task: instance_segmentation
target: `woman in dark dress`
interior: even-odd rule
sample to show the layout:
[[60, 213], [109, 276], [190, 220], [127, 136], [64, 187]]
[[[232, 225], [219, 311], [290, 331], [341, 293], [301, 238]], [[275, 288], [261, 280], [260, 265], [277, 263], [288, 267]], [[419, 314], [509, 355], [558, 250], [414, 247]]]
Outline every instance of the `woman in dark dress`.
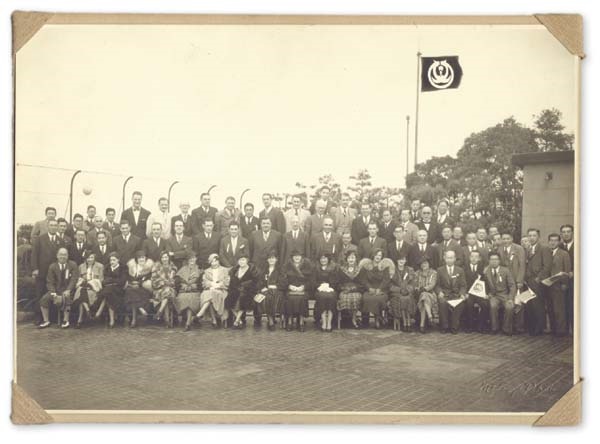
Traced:
[[312, 289], [311, 285], [313, 281], [313, 268], [309, 261], [303, 257], [300, 252], [294, 251], [282, 274], [280, 289], [285, 292], [285, 314], [287, 319], [286, 324], [286, 330], [289, 331], [293, 330], [295, 320], [299, 331], [305, 331], [304, 322], [304, 318], [308, 316], [308, 295]]
[[411, 331], [412, 327], [411, 324], [412, 318], [416, 312], [416, 303], [414, 295], [415, 285], [415, 275], [414, 270], [406, 265], [406, 256], [400, 256], [397, 260], [397, 266], [394, 275], [391, 280], [390, 291], [390, 310], [394, 320], [394, 330]]
[[333, 314], [337, 307], [337, 291], [338, 279], [337, 266], [331, 260], [331, 256], [323, 253], [319, 259], [319, 264], [315, 272], [315, 298], [314, 317], [321, 320], [321, 330], [327, 332], [332, 332], [332, 322]]
[[104, 276], [102, 289], [98, 292], [96, 301], [97, 307], [95, 305], [91, 308], [96, 311], [95, 318], [100, 317], [106, 307], [108, 307], [109, 321], [109, 327], [113, 329], [115, 322], [115, 313], [121, 310], [123, 306], [123, 302], [124, 288], [127, 281], [127, 270], [121, 265], [119, 255], [115, 252], [109, 253], [109, 262], [107, 266], [104, 270]]
[[230, 270], [230, 278], [229, 282], [228, 295], [225, 301], [225, 308], [234, 312], [233, 328], [237, 329], [241, 329], [243, 325], [242, 320], [243, 314], [247, 311], [253, 309], [254, 299], [253, 299], [256, 294], [256, 286], [257, 272], [255, 266], [249, 263], [249, 256], [243, 252], [238, 259], [237, 265]]
[[137, 315], [138, 311], [145, 316], [147, 315], [145, 308], [148, 304], [152, 296], [152, 286], [151, 281], [152, 269], [154, 264], [151, 259], [146, 258], [144, 251], [138, 251], [135, 258], [130, 260], [127, 265], [128, 267], [128, 277], [124, 300], [126, 310], [130, 311], [132, 316], [130, 327], [134, 329], [137, 325]]
[[348, 250], [345, 254], [345, 260], [338, 272], [338, 283], [340, 291], [337, 308], [339, 312], [337, 316], [341, 316], [341, 311], [345, 310], [350, 311], [352, 323], [355, 329], [360, 329], [360, 322], [358, 318], [361, 308], [363, 288], [360, 279], [360, 269], [357, 260], [357, 252], [354, 250]]
[[81, 328], [84, 318], [84, 314], [91, 318], [91, 307], [95, 306], [97, 299], [97, 294], [102, 288], [104, 266], [100, 263], [96, 262], [96, 257], [94, 253], [90, 251], [85, 256], [85, 260], [79, 267], [80, 276], [76, 284], [76, 288], [72, 306], [73, 309], [78, 311], [78, 319], [75, 328]]
[[281, 314], [281, 324], [284, 328], [283, 303], [283, 292], [279, 287], [282, 272], [278, 261], [278, 257], [275, 251], [271, 251], [268, 255], [266, 262], [259, 272], [257, 286], [257, 290], [261, 293], [256, 297], [260, 298], [264, 297], [264, 299], [258, 303], [260, 312], [267, 314], [268, 328], [271, 331], [275, 329], [275, 321], [277, 314]]
[[394, 263], [389, 259], [384, 259], [384, 254], [382, 249], [376, 249], [373, 253], [372, 259], [362, 259], [360, 264], [361, 268], [361, 278], [362, 284], [366, 291], [363, 295], [361, 311], [363, 315], [370, 313], [374, 315], [376, 321], [375, 326], [379, 329], [382, 325], [384, 321], [388, 298], [388, 294], [391, 278], [390, 274], [394, 272]]

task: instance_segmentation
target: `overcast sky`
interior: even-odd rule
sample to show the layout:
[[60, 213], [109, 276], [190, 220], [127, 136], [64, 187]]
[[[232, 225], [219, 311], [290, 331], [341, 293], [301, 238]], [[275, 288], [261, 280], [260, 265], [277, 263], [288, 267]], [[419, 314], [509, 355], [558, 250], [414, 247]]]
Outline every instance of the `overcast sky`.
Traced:
[[[83, 174], [76, 179], [74, 211], [84, 211], [87, 203], [96, 203], [102, 213], [106, 206], [120, 207], [122, 182], [127, 175], [135, 176], [128, 186], [128, 194], [136, 188], [144, 192], [144, 206], [152, 211], [173, 180], [181, 181], [172, 194], [175, 203], [187, 197], [195, 208], [200, 193], [214, 183], [213, 203], [221, 209], [225, 196], [251, 188], [245, 199], [258, 204], [261, 191], [293, 192], [295, 182], [314, 183], [319, 175], [330, 173], [343, 184], [360, 168], [367, 168], [374, 177], [373, 184], [403, 187], [406, 168], [406, 115], [410, 115], [410, 165], [413, 161], [417, 50], [425, 56], [458, 55], [465, 75], [459, 89], [421, 93], [419, 160], [448, 154], [455, 155], [465, 138], [512, 115], [523, 124], [532, 124], [532, 115], [552, 106], [562, 111], [567, 131], [574, 131], [576, 120], [576, 59], [542, 26], [202, 26], [45, 25], [17, 54], [16, 161], [20, 163], [109, 172], [122, 176]], [[70, 172], [17, 167], [16, 192], [17, 223], [41, 219], [46, 204], [58, 206], [60, 215], [65, 215]], [[92, 188], [89, 198], [82, 194], [83, 185]]]

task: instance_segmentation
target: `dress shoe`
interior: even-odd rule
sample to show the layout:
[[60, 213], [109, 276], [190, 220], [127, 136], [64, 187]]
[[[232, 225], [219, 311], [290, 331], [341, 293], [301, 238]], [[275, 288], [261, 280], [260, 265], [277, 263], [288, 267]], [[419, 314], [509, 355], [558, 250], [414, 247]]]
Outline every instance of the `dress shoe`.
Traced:
[[69, 321], [65, 321], [61, 324], [61, 328], [66, 329], [70, 327], [70, 325]]
[[450, 330], [451, 334], [455, 335], [458, 334], [458, 329], [452, 329]]
[[44, 329], [50, 326], [51, 324], [48, 320], [47, 322], [43, 322], [38, 325], [39, 330], [40, 329]]

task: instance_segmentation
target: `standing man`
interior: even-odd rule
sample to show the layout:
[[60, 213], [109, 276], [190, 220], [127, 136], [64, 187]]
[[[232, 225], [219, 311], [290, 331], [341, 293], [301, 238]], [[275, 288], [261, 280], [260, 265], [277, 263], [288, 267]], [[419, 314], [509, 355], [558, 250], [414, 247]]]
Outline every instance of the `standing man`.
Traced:
[[240, 227], [242, 236], [250, 241], [252, 232], [260, 230], [260, 222], [258, 218], [254, 216], [254, 205], [251, 203], [246, 203], [244, 206], [244, 215], [240, 216]]
[[428, 243], [432, 244], [437, 243], [441, 240], [441, 230], [439, 225], [432, 218], [433, 213], [431, 207], [426, 206], [421, 209], [421, 221], [417, 223], [419, 230], [425, 230], [428, 234]]
[[550, 318], [550, 322], [552, 331], [555, 336], [565, 336], [568, 332], [566, 310], [566, 299], [568, 288], [568, 283], [572, 272], [571, 261], [568, 252], [560, 247], [560, 236], [555, 233], [548, 235], [548, 243], [552, 253], [552, 264], [550, 274], [552, 276], [562, 273], [563, 275], [555, 282], [547, 288], [546, 309]]
[[93, 222], [93, 227], [87, 231], [86, 240], [89, 245], [93, 246], [97, 244], [97, 237], [99, 233], [105, 233], [108, 244], [112, 243], [112, 237], [109, 231], [103, 228], [103, 221], [101, 215], [95, 215]]
[[282, 248], [281, 261], [284, 265], [291, 257], [292, 253], [296, 251], [302, 254], [303, 257], [309, 257], [309, 239], [307, 233], [300, 228], [300, 218], [294, 215], [290, 218], [291, 230], [286, 233], [282, 241]]
[[95, 256], [96, 262], [103, 264], [105, 268], [109, 266], [109, 255], [111, 251], [107, 242], [107, 231], [102, 231], [97, 234], [96, 240], [96, 244], [92, 247], [92, 251]]
[[[218, 231], [221, 237], [227, 236], [230, 232], [230, 223], [235, 221], [237, 225], [239, 222], [240, 212], [235, 205], [236, 201], [234, 197], [230, 196], [226, 197], [225, 206], [223, 210], [217, 213], [216, 220], [216, 226], [218, 227]], [[239, 230], [239, 224], [238, 227]]]
[[428, 233], [424, 230], [419, 230], [417, 234], [417, 242], [412, 245], [409, 251], [408, 261], [408, 265], [414, 269], [417, 270], [423, 259], [427, 259], [433, 269], [436, 269], [439, 265], [439, 255], [436, 246], [428, 243]]
[[322, 232], [314, 234], [311, 238], [309, 251], [311, 260], [316, 264], [321, 256], [325, 254], [329, 255], [332, 259], [335, 258], [341, 249], [341, 236], [333, 231], [333, 218], [330, 216], [325, 216], [323, 220], [323, 227]]
[[271, 229], [276, 231], [282, 235], [285, 233], [285, 226], [286, 228], [285, 218], [282, 211], [280, 209], [273, 207], [272, 202], [272, 195], [269, 193], [264, 193], [262, 197], [264, 208], [259, 214], [259, 219], [262, 221], [264, 217], [268, 217], [271, 222]]
[[215, 222], [209, 217], [202, 222], [202, 231], [193, 238], [193, 249], [197, 256], [197, 263], [200, 268], [205, 269], [209, 267], [208, 258], [211, 254], [219, 254], [220, 240], [221, 240], [219, 234], [214, 232]]
[[171, 236], [171, 217], [168, 211], [169, 205], [169, 201], [166, 197], [161, 197], [158, 201], [158, 211], [150, 214], [149, 215], [147, 220], [146, 237], [150, 237], [152, 233], [152, 225], [157, 222], [161, 225], [161, 237], [166, 240]]
[[193, 251], [194, 241], [192, 237], [185, 235], [185, 228], [183, 220], [176, 220], [173, 225], [173, 228], [175, 232], [169, 239], [160, 242], [166, 244], [166, 249], [176, 267], [179, 268], [185, 263]]
[[410, 220], [415, 224], [417, 224], [421, 219], [421, 203], [420, 199], [414, 199], [411, 201], [410, 216]]
[[482, 227], [479, 227], [476, 232], [477, 245], [481, 253], [483, 254], [484, 249], [488, 256], [491, 251], [491, 244], [488, 240], [488, 235], [486, 229]]
[[[239, 258], [243, 255], [249, 257], [249, 245], [248, 240], [239, 235], [240, 229], [239, 224], [236, 220], [232, 220], [229, 224], [229, 230], [228, 234], [221, 238], [219, 252], [219, 256], [221, 263], [224, 267], [231, 268], [236, 265]], [[260, 267], [261, 264], [256, 264]]]
[[400, 224], [403, 228], [404, 234], [404, 240], [410, 244], [414, 244], [417, 240], [417, 234], [419, 230], [418, 226], [410, 220], [410, 210], [406, 209], [402, 209], [400, 213]]
[[192, 211], [192, 232], [195, 237], [203, 231], [203, 221], [208, 219], [212, 221], [214, 226], [216, 226], [216, 217], [218, 210], [214, 207], [210, 206], [211, 198], [209, 193], [202, 193], [200, 197], [201, 205], [197, 208]]
[[405, 234], [402, 225], [397, 225], [394, 230], [394, 239], [387, 243], [387, 256], [396, 264], [399, 258], [403, 257], [408, 259], [410, 248], [410, 244], [405, 241]]
[[310, 240], [315, 235], [323, 231], [323, 223], [326, 216], [326, 203], [320, 200], [315, 203], [315, 213], [308, 217], [305, 223], [305, 230]]
[[372, 220], [371, 207], [369, 203], [363, 202], [361, 205], [361, 210], [360, 215], [355, 218], [352, 223], [351, 229], [352, 241], [357, 247], [361, 240], [369, 235], [367, 227]]
[[175, 235], [175, 228], [174, 226], [176, 221], [182, 221], [184, 227], [183, 234], [188, 237], [193, 237], [192, 226], [192, 219], [191, 214], [189, 214], [190, 207], [190, 203], [187, 201], [183, 201], [179, 203], [180, 214], [176, 215], [171, 218], [171, 235]]
[[[463, 311], [465, 307], [466, 291], [467, 293], [465, 274], [462, 268], [455, 264], [456, 260], [455, 251], [447, 250], [444, 257], [445, 265], [438, 268], [437, 273], [438, 278], [436, 291], [438, 298], [440, 327], [442, 333], [450, 332], [454, 334], [458, 333], [460, 320]], [[455, 306], [448, 303], [450, 301], [455, 301], [461, 300], [464, 301]]]
[[341, 203], [339, 207], [333, 209], [331, 214], [334, 220], [334, 228], [337, 233], [341, 235], [346, 231], [350, 231], [352, 226], [353, 221], [356, 217], [356, 209], [350, 207], [351, 199], [350, 195], [347, 193], [342, 193], [341, 198]]
[[397, 223], [392, 220], [392, 213], [390, 209], [387, 208], [382, 211], [382, 219], [379, 224], [379, 236], [386, 240], [388, 244], [395, 240], [394, 233]]
[[452, 227], [454, 226], [454, 222], [451, 217], [449, 211], [449, 203], [447, 199], [443, 199], [438, 202], [437, 210], [436, 221], [439, 226], [443, 226], [448, 225]]
[[56, 219], [56, 215], [57, 213], [56, 208], [52, 207], [46, 207], [45, 212], [45, 219], [35, 222], [31, 232], [31, 243], [33, 246], [35, 239], [41, 235], [48, 233], [48, 227], [49, 221]]
[[160, 222], [157, 221], [152, 223], [150, 227], [150, 233], [148, 237], [142, 241], [142, 249], [144, 250], [146, 257], [150, 259], [155, 262], [160, 261], [160, 256], [162, 252], [167, 250], [167, 241], [162, 238], [164, 231], [162, 226]]
[[84, 222], [83, 227], [86, 232], [94, 228], [95, 227], [94, 220], [96, 216], [97, 208], [93, 205], [88, 205], [87, 210], [87, 217]]
[[487, 293], [489, 298], [490, 310], [491, 330], [492, 334], [496, 334], [499, 329], [499, 311], [503, 309], [502, 333], [511, 337], [513, 328], [513, 320], [514, 300], [516, 293], [516, 285], [511, 273], [506, 267], [500, 266], [500, 257], [498, 253], [494, 252], [489, 255], [489, 266], [486, 270], [485, 275]]
[[138, 191], [134, 191], [132, 194], [132, 206], [124, 211], [121, 216], [121, 220], [128, 220], [130, 229], [132, 235], [140, 239], [146, 239], [147, 221], [150, 215], [150, 212], [142, 207], [142, 193]]
[[311, 215], [316, 213], [316, 203], [321, 199], [325, 204], [325, 214], [330, 215], [330, 210], [334, 207], [334, 203], [330, 199], [330, 194], [331, 190], [328, 185], [323, 185], [319, 191], [317, 197], [311, 205], [310, 210]]
[[85, 260], [87, 252], [91, 250], [91, 246], [87, 244], [86, 236], [86, 232], [82, 229], [77, 229], [75, 233], [75, 238], [74, 240], [68, 249], [68, 254], [70, 259], [75, 262], [78, 266], [82, 264]]
[[58, 218], [57, 220], [58, 226], [57, 235], [61, 242], [64, 246], [69, 247], [72, 242], [71, 238], [65, 234], [67, 232], [68, 228], [68, 222], [63, 218]]
[[299, 221], [299, 228], [304, 231], [305, 227], [306, 220], [311, 216], [310, 212], [302, 207], [302, 198], [298, 195], [294, 195], [292, 198], [292, 207], [286, 211], [285, 210], [284, 216], [286, 223], [286, 233], [292, 230], [292, 218], [297, 217]]
[[252, 263], [257, 265], [266, 263], [269, 253], [274, 252], [279, 257], [281, 256], [282, 242], [282, 235], [278, 232], [272, 229], [271, 219], [267, 216], [261, 217], [261, 230], [252, 232], [250, 240], [250, 259]]
[[72, 224], [68, 227], [66, 232], [65, 233], [66, 235], [72, 239], [74, 239], [76, 230], [82, 229], [82, 230], [86, 231], [84, 225], [84, 219], [82, 215], [78, 213], [77, 213], [73, 216], [72, 220]]
[[539, 241], [540, 234], [538, 229], [531, 227], [528, 231], [530, 246], [527, 252], [525, 278], [526, 285], [537, 295], [525, 305], [525, 315], [527, 319], [529, 334], [534, 336], [543, 334], [546, 325], [545, 294], [545, 290], [541, 281], [550, 276], [553, 256], [549, 248], [540, 244]]
[[128, 220], [121, 220], [120, 227], [121, 234], [113, 239], [112, 249], [118, 253], [121, 265], [126, 266], [129, 260], [135, 257], [136, 252], [142, 247], [142, 240], [138, 237], [132, 234], [131, 233], [131, 228]]
[[360, 259], [365, 258], [371, 258], [374, 251], [379, 249], [383, 250], [385, 256], [387, 253], [387, 242], [382, 238], [378, 236], [378, 224], [374, 221], [369, 222], [367, 229], [368, 231], [368, 236], [364, 238], [359, 242], [358, 249], [358, 255]]
[[463, 248], [466, 244], [462, 227], [458, 225], [453, 228], [452, 234], [452, 238]]
[[346, 257], [346, 254], [350, 251], [354, 251], [358, 258], [358, 250], [357, 246], [352, 243], [352, 239], [350, 231], [346, 231], [342, 233], [341, 238], [342, 244], [338, 256], [337, 260], [338, 264], [343, 264]]
[[115, 223], [116, 212], [114, 208], [109, 207], [105, 211], [106, 220], [103, 224], [103, 228], [110, 233], [112, 239], [119, 236], [121, 232], [119, 224]]
[[488, 263], [488, 257], [489, 253], [487, 248], [481, 248], [478, 243], [477, 236], [475, 232], [468, 232], [466, 235], [466, 244], [463, 248], [463, 258], [469, 258], [472, 251], [478, 251], [483, 266], [486, 267]]
[[442, 263], [446, 252], [451, 250], [455, 252], [456, 264], [461, 268], [467, 261], [464, 256], [462, 247], [452, 238], [452, 229], [448, 226], [444, 226], [441, 231], [442, 236], [442, 240], [439, 245], [439, 263]]
[[[474, 328], [476, 310], [475, 305], [479, 306], [479, 312], [477, 316], [478, 332], [483, 333], [485, 329], [485, 325], [489, 315], [489, 299], [485, 299], [468, 293], [465, 307], [467, 323], [466, 328], [467, 333], [471, 332]], [[484, 280], [484, 268], [481, 259], [480, 253], [477, 249], [469, 252], [469, 258], [467, 263], [464, 267], [467, 293], [469, 291], [477, 279]]]
[[560, 227], [561, 239], [560, 247], [566, 251], [569, 255], [572, 269], [568, 282], [568, 288], [566, 298], [566, 318], [568, 331], [573, 332], [574, 322], [574, 276], [575, 268], [574, 245], [574, 230], [573, 226], [569, 224], [565, 224]]
[[526, 265], [526, 259], [525, 250], [519, 245], [514, 243], [512, 234], [509, 232], [505, 232], [501, 234], [502, 244], [499, 251], [501, 266], [505, 267], [510, 271], [518, 291], [522, 291], [524, 282]]

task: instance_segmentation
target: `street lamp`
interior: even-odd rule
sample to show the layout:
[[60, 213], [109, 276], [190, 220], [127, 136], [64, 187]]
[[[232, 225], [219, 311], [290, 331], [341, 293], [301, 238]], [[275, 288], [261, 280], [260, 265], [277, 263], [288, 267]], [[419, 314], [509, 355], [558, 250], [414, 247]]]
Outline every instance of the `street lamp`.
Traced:
[[243, 210], [243, 198], [246, 193], [251, 190], [248, 188], [241, 193], [239, 202], [240, 210], [244, 211]]
[[168, 210], [170, 213], [171, 201], [171, 193], [173, 186], [179, 183], [178, 181], [174, 181], [170, 186], [168, 190]]
[[125, 209], [125, 198], [126, 186], [128, 182], [132, 179], [133, 179], [133, 176], [129, 176], [124, 182], [123, 184], [122, 195], [122, 205], [121, 214]]
[[69, 202], [69, 223], [72, 222], [73, 210], [73, 190], [75, 177], [82, 172], [82, 170], [78, 170], [72, 175], [70, 183]]
[[207, 192], [205, 193], [210, 194], [211, 190], [215, 188], [217, 185], [212, 185], [207, 191]]
[[409, 139], [410, 117], [408, 114], [406, 117], [406, 177], [408, 176], [409, 172]]

